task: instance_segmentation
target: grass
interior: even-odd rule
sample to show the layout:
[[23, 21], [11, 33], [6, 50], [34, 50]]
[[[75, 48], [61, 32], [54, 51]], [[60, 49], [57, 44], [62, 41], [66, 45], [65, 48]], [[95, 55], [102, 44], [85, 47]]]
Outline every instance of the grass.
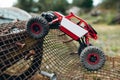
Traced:
[[120, 39], [120, 25], [113, 25], [99, 24], [92, 24], [92, 25], [98, 33], [98, 40], [96, 41], [92, 40], [92, 44], [93, 43], [97, 46], [102, 48], [104, 50], [105, 54], [108, 54], [110, 56], [120, 56], [120, 41], [119, 43]]

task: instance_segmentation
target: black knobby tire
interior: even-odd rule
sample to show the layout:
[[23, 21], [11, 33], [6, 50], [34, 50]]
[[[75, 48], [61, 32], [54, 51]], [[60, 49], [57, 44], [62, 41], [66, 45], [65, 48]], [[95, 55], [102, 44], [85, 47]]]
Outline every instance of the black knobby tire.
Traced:
[[80, 57], [82, 66], [85, 68], [89, 71], [96, 71], [102, 68], [105, 63], [105, 57], [104, 52], [100, 49], [94, 46], [89, 46], [85, 48], [81, 53]]
[[26, 25], [26, 30], [31, 37], [35, 39], [38, 39], [43, 38], [48, 34], [49, 30], [49, 26], [47, 21], [45, 21], [47, 20], [42, 17], [34, 17], [30, 19], [29, 19]]

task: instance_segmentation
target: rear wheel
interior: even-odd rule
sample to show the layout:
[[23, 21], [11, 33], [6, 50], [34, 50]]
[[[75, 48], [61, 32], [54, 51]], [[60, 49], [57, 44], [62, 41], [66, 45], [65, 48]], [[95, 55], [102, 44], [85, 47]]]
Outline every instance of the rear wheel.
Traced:
[[95, 71], [103, 67], [103, 66], [105, 62], [105, 56], [103, 51], [98, 48], [94, 46], [89, 46], [85, 48], [81, 53], [80, 57], [82, 66], [88, 70], [89, 71]]
[[46, 21], [47, 20], [42, 17], [34, 17], [30, 19], [29, 18], [29, 22], [28, 20], [26, 27], [26, 30], [31, 37], [35, 39], [38, 39], [43, 38], [48, 34], [49, 30], [48, 22]]

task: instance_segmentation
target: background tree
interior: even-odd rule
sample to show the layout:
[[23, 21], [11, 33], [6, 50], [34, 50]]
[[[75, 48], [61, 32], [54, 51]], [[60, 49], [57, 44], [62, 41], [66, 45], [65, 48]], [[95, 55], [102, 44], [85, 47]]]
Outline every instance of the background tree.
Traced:
[[53, 6], [52, 5], [52, 10], [57, 11], [64, 13], [66, 13], [64, 12], [68, 9], [69, 5], [69, 2], [68, 4], [67, 0], [53, 0], [54, 3], [52, 4]]
[[115, 9], [120, 10], [120, 0], [103, 0], [100, 6], [103, 8], [117, 10]]
[[93, 8], [93, 0], [73, 0], [73, 5], [77, 5], [76, 6], [84, 9], [88, 11], [91, 10], [92, 6]]
[[31, 9], [33, 9], [34, 1], [35, 0], [17, 0], [17, 4], [13, 5], [27, 11], [28, 12], [34, 11]]
[[65, 12], [69, 5], [67, 1], [68, 0], [38, 0], [38, 2], [35, 2], [35, 0], [18, 0], [16, 4], [15, 5], [15, 6], [20, 8], [29, 12], [40, 12], [52, 10], [54, 11], [58, 11], [64, 13], [65, 13]]
[[37, 1], [36, 5], [39, 9], [39, 11], [47, 11], [52, 9], [52, 6], [53, 0], [38, 0], [38, 3]]

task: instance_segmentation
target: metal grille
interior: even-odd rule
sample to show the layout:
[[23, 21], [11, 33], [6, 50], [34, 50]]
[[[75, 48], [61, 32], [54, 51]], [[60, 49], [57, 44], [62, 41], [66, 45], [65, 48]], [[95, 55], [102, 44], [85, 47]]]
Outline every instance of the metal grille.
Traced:
[[24, 29], [25, 29], [25, 23], [27, 22], [23, 21], [21, 22], [15, 22], [6, 24], [2, 24], [0, 28], [1, 28], [0, 35], [0, 80], [10, 80], [14, 79], [19, 80], [27, 80], [29, 78], [38, 70], [41, 63], [43, 48], [42, 50], [43, 46], [42, 48], [43, 41], [42, 39], [40, 40], [35, 40], [29, 37], [28, 36]]
[[[14, 23], [2, 24], [0, 26], [0, 80], [10, 80], [14, 79], [21, 80], [34, 79], [32, 78], [31, 78], [36, 72], [40, 70], [45, 71], [51, 73], [56, 73], [57, 77], [58, 80], [120, 80], [120, 58], [118, 57], [112, 57], [106, 56], [107, 61], [106, 62], [104, 67], [98, 71], [90, 72], [84, 69], [80, 63], [80, 58], [78, 55], [73, 53], [77, 51], [77, 48], [75, 42], [71, 41], [70, 38], [60, 31], [55, 29], [54, 30], [50, 30], [49, 34], [44, 38], [46, 39], [35, 40], [29, 37], [25, 30], [25, 21], [19, 21]], [[42, 80], [43, 80], [47, 79], [43, 77]], [[33, 76], [36, 77], [38, 76]], [[41, 61], [42, 59], [42, 63]]]

